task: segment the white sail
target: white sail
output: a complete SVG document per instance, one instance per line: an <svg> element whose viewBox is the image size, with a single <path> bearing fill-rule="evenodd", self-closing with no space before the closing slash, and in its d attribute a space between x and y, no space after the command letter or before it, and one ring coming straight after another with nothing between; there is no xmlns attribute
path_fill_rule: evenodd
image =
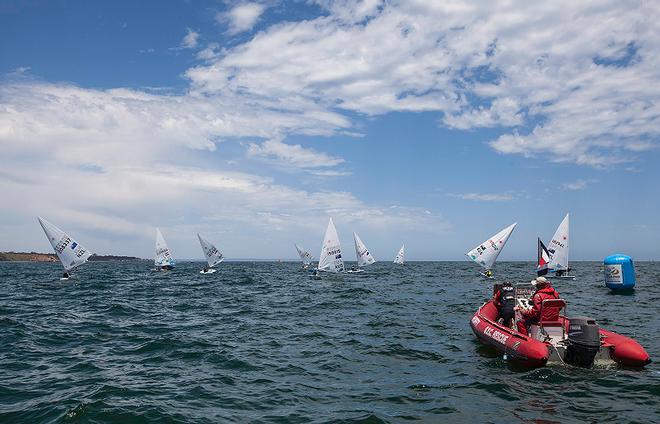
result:
<svg viewBox="0 0 660 424"><path fill-rule="evenodd" d="M393 262L393 263L398 264L404 264L405 262L405 253L404 249L405 245L402 245L395 258Z"/></svg>
<svg viewBox="0 0 660 424"><path fill-rule="evenodd" d="M311 254L298 246L299 245L295 244L294 245L298 253L303 264L303 265L307 266L312 262L313 258Z"/></svg>
<svg viewBox="0 0 660 424"><path fill-rule="evenodd" d="M206 240L198 233L198 238L202 249L206 258L209 267L213 267L224 260L224 256L213 244Z"/></svg>
<svg viewBox="0 0 660 424"><path fill-rule="evenodd" d="M511 234L518 223L513 223L513 224L499 232L467 253L468 258L479 264L487 270L491 269L498 256L501 252Z"/></svg>
<svg viewBox="0 0 660 424"><path fill-rule="evenodd" d="M569 214L567 214L557 229L547 247L548 251L551 256L548 268L554 271L561 270L566 270L568 267L569 245Z"/></svg>
<svg viewBox="0 0 660 424"><path fill-rule="evenodd" d="M375 260L369 251L366 246L356 233L353 233L356 253L357 263L359 267L366 266L372 264L376 262Z"/></svg>
<svg viewBox="0 0 660 424"><path fill-rule="evenodd" d="M67 272L85 263L92 254L60 229L51 223L40 217L37 218L64 268Z"/></svg>
<svg viewBox="0 0 660 424"><path fill-rule="evenodd" d="M167 245L159 229L157 227L156 232L155 257L155 265L158 267L170 266L174 266L175 262Z"/></svg>
<svg viewBox="0 0 660 424"><path fill-rule="evenodd" d="M330 218L326 231L319 259L318 269L324 271L336 273L344 271L344 266L339 239L332 218Z"/></svg>

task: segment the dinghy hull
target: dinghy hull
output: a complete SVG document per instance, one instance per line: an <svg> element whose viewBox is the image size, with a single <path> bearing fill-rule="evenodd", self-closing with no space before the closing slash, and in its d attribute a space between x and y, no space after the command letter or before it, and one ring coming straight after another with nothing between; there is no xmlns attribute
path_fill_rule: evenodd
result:
<svg viewBox="0 0 660 424"><path fill-rule="evenodd" d="M625 336L602 329L600 329L601 341L601 348L608 348L610 356L613 360L623 366L636 367L642 367L649 364L651 360L650 356L641 345L634 340Z"/></svg>
<svg viewBox="0 0 660 424"><path fill-rule="evenodd" d="M577 279L576 278L576 276L572 275L562 275L560 276L552 274L546 274L545 277L551 279L573 280Z"/></svg>
<svg viewBox="0 0 660 424"><path fill-rule="evenodd" d="M558 348L547 342L542 342L508 327L501 325L497 322L498 312L492 300L482 305L473 316L470 323L472 330L481 342L491 345L509 359L530 367L538 367L545 366L551 358L564 362L557 354L562 348ZM641 345L631 338L603 329L599 329L601 341L598 358L610 363L614 362L620 365L639 368L649 364L651 360L648 354ZM560 317L565 323L566 328L568 323L566 318Z"/></svg>
<svg viewBox="0 0 660 424"><path fill-rule="evenodd" d="M540 367L546 364L550 355L547 345L522 334L514 330L497 323L497 318L498 314L496 306L490 301L485 304L475 313L470 322L471 327L474 333L479 339L483 343L491 345L497 349L501 353L506 354L508 358L530 367Z"/></svg>

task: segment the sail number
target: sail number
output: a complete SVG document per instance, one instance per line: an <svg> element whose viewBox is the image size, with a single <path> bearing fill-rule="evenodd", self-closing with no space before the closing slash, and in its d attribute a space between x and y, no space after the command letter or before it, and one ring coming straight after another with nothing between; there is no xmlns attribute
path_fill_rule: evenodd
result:
<svg viewBox="0 0 660 424"><path fill-rule="evenodd" d="M67 236L65 235L58 243L54 248L57 252L57 253L61 254L67 246L71 243L71 239Z"/></svg>
<svg viewBox="0 0 660 424"><path fill-rule="evenodd" d="M551 242L551 244L555 244L561 247L562 248L566 247L564 245L564 244L554 239L552 239Z"/></svg>

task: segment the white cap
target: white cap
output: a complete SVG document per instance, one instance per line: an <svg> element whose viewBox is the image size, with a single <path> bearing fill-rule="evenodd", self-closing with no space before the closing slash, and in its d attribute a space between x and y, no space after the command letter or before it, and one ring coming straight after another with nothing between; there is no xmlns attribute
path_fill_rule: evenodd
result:
<svg viewBox="0 0 660 424"><path fill-rule="evenodd" d="M546 277L540 276L530 282L534 286L535 286L539 283L546 283L547 281Z"/></svg>
<svg viewBox="0 0 660 424"><path fill-rule="evenodd" d="M536 286L537 282L535 279L533 281L532 279L530 283L532 286Z"/></svg>

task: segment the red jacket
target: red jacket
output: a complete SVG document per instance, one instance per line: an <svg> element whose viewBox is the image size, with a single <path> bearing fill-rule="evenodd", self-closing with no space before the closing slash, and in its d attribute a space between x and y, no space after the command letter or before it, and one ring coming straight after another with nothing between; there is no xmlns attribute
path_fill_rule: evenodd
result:
<svg viewBox="0 0 660 424"><path fill-rule="evenodd" d="M500 289L498 289L493 298L494 305L499 308L501 304L502 290Z"/></svg>
<svg viewBox="0 0 660 424"><path fill-rule="evenodd" d="M529 311L522 312L525 317L541 321L557 321L560 310L556 307L547 307L543 308L543 314L541 317L541 305L544 299L559 299L560 295L548 282L542 286L537 286L537 289L532 298L533 306Z"/></svg>

